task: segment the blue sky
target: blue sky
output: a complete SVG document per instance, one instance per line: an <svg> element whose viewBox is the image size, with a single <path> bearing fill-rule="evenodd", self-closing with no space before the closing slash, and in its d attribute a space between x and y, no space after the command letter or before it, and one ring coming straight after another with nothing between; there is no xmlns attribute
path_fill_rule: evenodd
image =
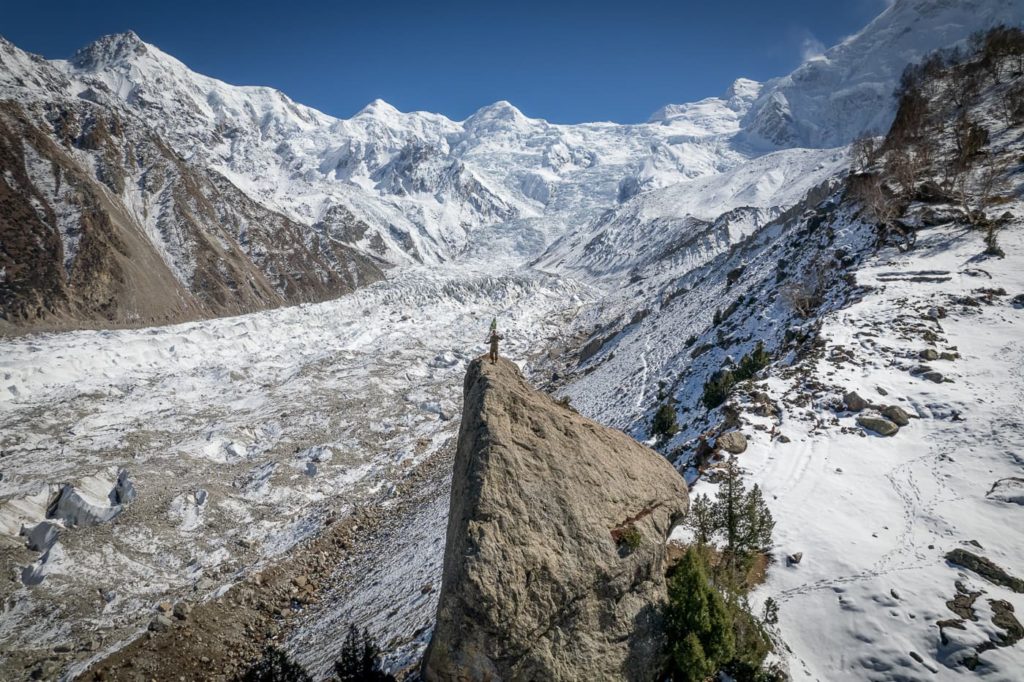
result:
<svg viewBox="0 0 1024 682"><path fill-rule="evenodd" d="M27 2L23 0L0 0L0 33L20 47L53 58L64 58L99 36L130 29L199 72L236 84L275 86L298 101L336 116L349 117L374 98L383 98L400 109L437 111L457 120L494 101L508 99L528 115L562 123L607 120L629 123L643 121L660 106L718 95L739 75L760 80L787 73L817 46L830 45L862 27L885 7L885 0L695 1L630 0L577 2L513 0L502 2L387 2L217 1L140 2L136 0Z"/></svg>

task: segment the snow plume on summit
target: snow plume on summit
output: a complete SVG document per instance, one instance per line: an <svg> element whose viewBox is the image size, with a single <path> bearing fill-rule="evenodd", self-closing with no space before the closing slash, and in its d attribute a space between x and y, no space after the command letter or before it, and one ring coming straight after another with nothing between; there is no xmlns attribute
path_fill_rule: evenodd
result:
<svg viewBox="0 0 1024 682"><path fill-rule="evenodd" d="M846 144L864 131L880 134L887 129L894 113L892 91L904 68L935 50L961 45L974 33L997 24L1017 25L1024 21L1024 3L1014 0L897 0L861 31L822 53L816 46L808 60L789 75L768 81L742 122L744 131L740 138L746 143L760 148L801 146L831 147Z"/></svg>

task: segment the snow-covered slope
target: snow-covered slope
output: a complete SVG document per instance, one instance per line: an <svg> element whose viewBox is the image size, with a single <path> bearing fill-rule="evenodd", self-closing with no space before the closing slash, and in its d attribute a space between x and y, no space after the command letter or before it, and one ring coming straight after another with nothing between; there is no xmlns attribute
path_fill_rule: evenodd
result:
<svg viewBox="0 0 1024 682"><path fill-rule="evenodd" d="M1024 606L1024 513L1020 504L1022 427L1015 403L1024 385L1020 369L1024 323L1024 259L1021 113L1005 113L1024 78L1014 58L1006 57L996 79L977 55L969 65L982 85L959 106L950 97L964 71L918 86L929 94L927 123L918 123L918 151L928 146L931 161L918 166L909 193L898 189L893 169L908 154L906 122L887 138L886 155L870 170L891 182L884 199L899 207L900 219L917 237L910 251L879 245L881 231L857 191L871 174L823 183L796 205L714 254L697 267L663 256L661 270L641 267L577 317L578 344L549 365L553 384L582 412L652 442L652 417L661 404L672 406L681 430L658 445L691 481L693 494L715 493L720 434L737 430L745 436L738 464L762 487L777 523L766 582L755 591L755 612L769 596L779 605L779 622L772 635L785 644L781 659L795 680L927 680L982 676L1015 681L1024 662L1019 614ZM762 342L772 362L716 401L708 389ZM959 167L951 121L968 119L985 130L983 149ZM998 188L980 212L971 194L984 190L971 174L991 177ZM1000 251L985 247L985 227L999 224ZM934 195L917 191L925 185L946 189Z"/></svg>
<svg viewBox="0 0 1024 682"><path fill-rule="evenodd" d="M998 24L1017 25L1024 21L1024 4L1016 0L896 0L865 28L818 56L810 59L789 75L766 82L742 122L741 144L762 148L801 146L816 147L833 147L847 143L862 133L884 134L892 120L892 91L906 65L918 61L935 50L962 46L972 34Z"/></svg>

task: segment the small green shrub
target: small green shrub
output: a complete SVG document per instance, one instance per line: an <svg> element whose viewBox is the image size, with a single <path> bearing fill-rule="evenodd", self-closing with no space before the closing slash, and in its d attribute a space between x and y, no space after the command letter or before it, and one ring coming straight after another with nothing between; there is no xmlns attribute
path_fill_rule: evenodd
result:
<svg viewBox="0 0 1024 682"><path fill-rule="evenodd" d="M675 435L679 429L674 408L668 403L663 403L655 413L652 424L652 433L661 438L669 438Z"/></svg>
<svg viewBox="0 0 1024 682"><path fill-rule="evenodd" d="M642 541L642 536L638 528L633 523L629 523L620 531L620 543L626 547L631 551L638 549Z"/></svg>
<svg viewBox="0 0 1024 682"><path fill-rule="evenodd" d="M771 359L770 355L764 349L763 342L758 341L753 351L743 356L734 372L734 377L737 382L749 379L756 375L756 373L765 367L770 363Z"/></svg>
<svg viewBox="0 0 1024 682"><path fill-rule="evenodd" d="M728 370L720 370L705 383L703 391L702 400L705 407L710 410L715 408L724 403L727 398L732 387L735 383L735 379L732 373Z"/></svg>

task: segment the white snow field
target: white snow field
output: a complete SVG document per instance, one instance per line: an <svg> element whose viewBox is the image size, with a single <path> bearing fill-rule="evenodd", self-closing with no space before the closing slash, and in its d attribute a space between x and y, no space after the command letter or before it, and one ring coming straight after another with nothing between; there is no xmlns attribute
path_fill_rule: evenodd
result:
<svg viewBox="0 0 1024 682"><path fill-rule="evenodd" d="M1005 237L1008 259L974 264L983 247L978 236L950 227L929 231L911 255L891 253L873 260L856 273L858 282L876 288L854 304L825 318L822 335L827 343L823 357L812 364L809 377L878 403L901 405L913 419L893 437L872 436L856 425L854 414L834 420L826 400L803 408L785 407L776 428L792 440L786 444L771 436L774 420L747 415L750 446L739 458L751 481L761 485L776 520L774 564L753 600L757 608L769 596L780 604L778 632L791 654L790 671L796 680L932 680L973 676L962 664L973 649L1004 632L992 624L990 600L1005 600L1024 613L1024 595L988 582L943 557L958 547L985 556L1017 577L1024 573L1024 505L990 493L998 481L1019 480L1024 470L1024 420L1020 419L1024 390L1024 310L1011 306L1008 297L997 297L991 305L967 308L950 303L986 287L1002 287L1011 292L1024 292L1024 270L1020 266L1024 243L1019 228ZM981 654L988 679L1018 680L1024 667L1024 654L1019 647L994 648ZM956 581L981 594L976 603L978 621L966 621L964 631L936 623L957 617L945 604L957 595ZM927 362L949 380L937 384L909 371L922 364L917 353L926 348L959 353L959 359ZM807 375L791 379L771 378L764 387L774 399L800 392ZM938 305L948 309L948 317L931 321L927 312ZM933 345L920 338L925 328L940 337ZM713 492L714 487L698 481L692 493ZM800 563L787 567L786 555L802 552ZM914 281L931 272L936 282Z"/></svg>

